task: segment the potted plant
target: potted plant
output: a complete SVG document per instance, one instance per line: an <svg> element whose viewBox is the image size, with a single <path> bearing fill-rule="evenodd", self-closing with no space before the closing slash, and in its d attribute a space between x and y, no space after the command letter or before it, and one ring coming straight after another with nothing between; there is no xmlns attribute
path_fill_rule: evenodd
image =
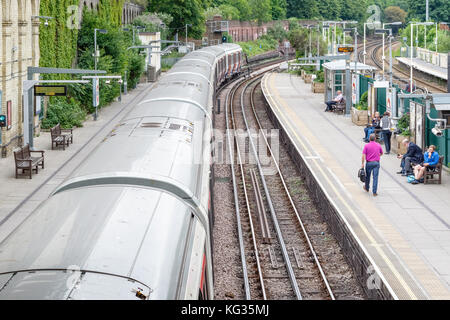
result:
<svg viewBox="0 0 450 320"><path fill-rule="evenodd" d="M359 103L353 107L352 108L352 122L357 125L359 126L363 126L367 124L368 122L368 92L366 91L361 97Z"/></svg>
<svg viewBox="0 0 450 320"><path fill-rule="evenodd" d="M397 125L397 129L394 133L393 138L392 138L394 143L391 144L391 148L393 152L401 154L405 154L407 150L405 146L401 143L405 139L409 139L411 135L410 129L409 127L410 121L410 117L409 113L405 113L399 120Z"/></svg>
<svg viewBox="0 0 450 320"><path fill-rule="evenodd" d="M313 80L312 85L312 91L315 93L323 93L325 92L324 75L324 71L322 70L320 70L316 72L316 78Z"/></svg>

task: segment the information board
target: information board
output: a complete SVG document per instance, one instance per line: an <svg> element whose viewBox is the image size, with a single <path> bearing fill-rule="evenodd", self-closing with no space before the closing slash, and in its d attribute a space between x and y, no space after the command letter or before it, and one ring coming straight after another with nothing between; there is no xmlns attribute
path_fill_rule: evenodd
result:
<svg viewBox="0 0 450 320"><path fill-rule="evenodd" d="M345 47L338 47L338 52L341 53L350 53L354 52L354 47L352 46L349 46Z"/></svg>
<svg viewBox="0 0 450 320"><path fill-rule="evenodd" d="M37 96L66 96L67 94L67 86L61 85L46 85L48 86L40 85L35 85L34 88L34 95Z"/></svg>

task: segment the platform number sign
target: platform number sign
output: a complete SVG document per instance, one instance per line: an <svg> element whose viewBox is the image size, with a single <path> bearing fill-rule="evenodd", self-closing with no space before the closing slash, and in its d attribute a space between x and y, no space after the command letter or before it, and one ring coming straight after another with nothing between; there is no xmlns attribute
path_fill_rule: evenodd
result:
<svg viewBox="0 0 450 320"><path fill-rule="evenodd" d="M99 105L100 94L99 91L99 79L97 78L93 78L93 105L94 107L98 107Z"/></svg>

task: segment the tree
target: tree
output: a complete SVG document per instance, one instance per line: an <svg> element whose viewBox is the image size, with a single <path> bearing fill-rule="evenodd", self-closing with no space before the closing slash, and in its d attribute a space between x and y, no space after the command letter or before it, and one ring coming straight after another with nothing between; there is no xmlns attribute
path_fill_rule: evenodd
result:
<svg viewBox="0 0 450 320"><path fill-rule="evenodd" d="M247 21L251 19L252 13L251 15L251 10L249 2L246 0L226 0L225 3L230 5L238 9L240 16L240 20L243 21Z"/></svg>
<svg viewBox="0 0 450 320"><path fill-rule="evenodd" d="M429 19L435 21L448 22L450 15L450 6L447 0L429 0ZM425 9L426 5L426 0L407 0L409 5L409 9L408 13L410 19L418 19L421 21L425 21L426 11Z"/></svg>
<svg viewBox="0 0 450 320"><path fill-rule="evenodd" d="M214 16L218 15L222 16L222 11L217 7L209 7L204 11L205 20L211 20L215 17Z"/></svg>
<svg viewBox="0 0 450 320"><path fill-rule="evenodd" d="M309 45L309 34L307 29L303 28L298 28L300 29L295 29L289 32L289 34L288 38L291 44L295 49L301 53L305 51L305 50Z"/></svg>
<svg viewBox="0 0 450 320"><path fill-rule="evenodd" d="M406 18L407 14L404 10L397 6L389 6L391 7L387 7L384 11L385 15L385 18L387 22L395 22L400 21L403 23L405 23Z"/></svg>
<svg viewBox="0 0 450 320"><path fill-rule="evenodd" d="M168 27L172 28L176 28L182 31L187 23L193 26L188 28L188 34L193 37L200 38L203 34L205 29L204 12L203 4L201 0L150 0L149 9L153 12L161 12L170 14L173 18L173 20Z"/></svg>
<svg viewBox="0 0 450 320"><path fill-rule="evenodd" d="M281 20L286 18L286 9L287 5L286 0L271 0L272 14L272 20Z"/></svg>
<svg viewBox="0 0 450 320"><path fill-rule="evenodd" d="M239 10L235 7L231 5L227 4L223 4L219 6L219 8L222 14L222 18L226 20L240 20L240 14Z"/></svg>
<svg viewBox="0 0 450 320"><path fill-rule="evenodd" d="M319 16L319 12L317 4L318 1L312 0L287 0L287 17L295 17L303 19L311 19Z"/></svg>
<svg viewBox="0 0 450 320"><path fill-rule="evenodd" d="M249 0L249 4L251 9L252 15L252 20L256 20L259 23L270 21L272 19L271 8L271 0Z"/></svg>
<svg viewBox="0 0 450 320"><path fill-rule="evenodd" d="M278 22L276 22L273 27L268 29L267 34L278 41L279 42L281 42L287 38L288 34L284 28L282 23Z"/></svg>

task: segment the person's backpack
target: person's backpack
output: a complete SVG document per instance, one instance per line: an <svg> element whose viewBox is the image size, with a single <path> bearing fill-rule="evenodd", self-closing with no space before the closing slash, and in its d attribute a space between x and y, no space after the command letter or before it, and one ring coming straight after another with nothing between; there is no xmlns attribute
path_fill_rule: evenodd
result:
<svg viewBox="0 0 450 320"><path fill-rule="evenodd" d="M365 179L366 177L364 168L360 168L358 172L358 178L359 178L361 182L365 183Z"/></svg>

